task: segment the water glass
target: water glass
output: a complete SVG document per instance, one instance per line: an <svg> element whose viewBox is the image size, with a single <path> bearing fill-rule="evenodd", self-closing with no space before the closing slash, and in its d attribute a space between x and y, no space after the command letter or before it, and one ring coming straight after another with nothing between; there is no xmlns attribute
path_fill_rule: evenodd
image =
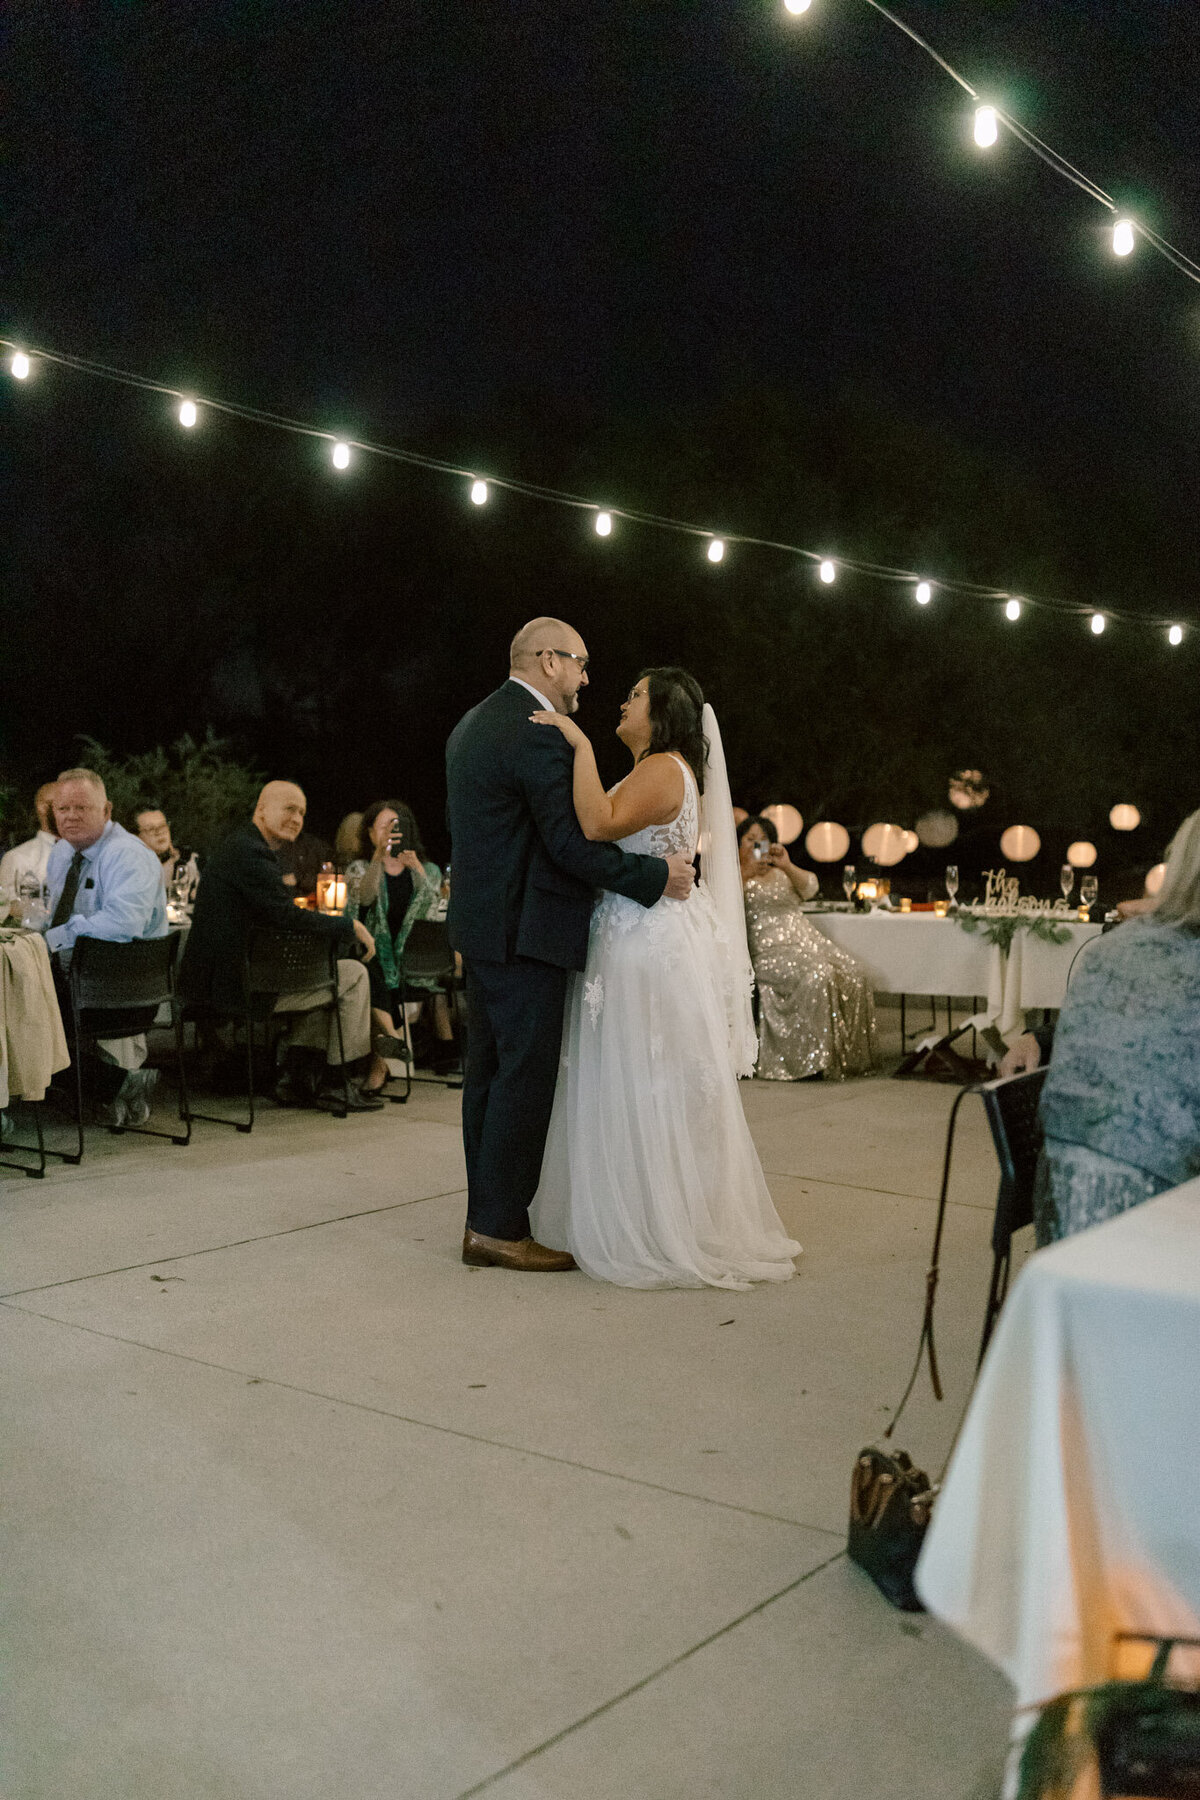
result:
<svg viewBox="0 0 1200 1800"><path fill-rule="evenodd" d="M1064 900L1069 900L1074 887L1075 869L1070 863L1064 863L1060 870L1060 887Z"/></svg>
<svg viewBox="0 0 1200 1800"><path fill-rule="evenodd" d="M945 886L949 898L953 902L957 893L959 885L959 873L957 865L947 865L945 873Z"/></svg>
<svg viewBox="0 0 1200 1800"><path fill-rule="evenodd" d="M1090 874L1083 877L1080 887L1080 896L1082 904L1090 910L1098 898L1098 880L1096 876Z"/></svg>
<svg viewBox="0 0 1200 1800"><path fill-rule="evenodd" d="M856 881L856 865L848 864L844 866L842 884L847 901L852 900Z"/></svg>

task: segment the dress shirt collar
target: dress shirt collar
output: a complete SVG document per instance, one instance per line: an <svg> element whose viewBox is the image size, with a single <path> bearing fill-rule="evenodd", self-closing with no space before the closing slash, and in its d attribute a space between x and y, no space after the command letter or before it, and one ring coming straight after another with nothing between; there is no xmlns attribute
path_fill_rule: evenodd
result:
<svg viewBox="0 0 1200 1800"><path fill-rule="evenodd" d="M510 675L509 680L527 689L539 702L542 709L553 711L558 710L549 699L530 683L515 675Z"/></svg>

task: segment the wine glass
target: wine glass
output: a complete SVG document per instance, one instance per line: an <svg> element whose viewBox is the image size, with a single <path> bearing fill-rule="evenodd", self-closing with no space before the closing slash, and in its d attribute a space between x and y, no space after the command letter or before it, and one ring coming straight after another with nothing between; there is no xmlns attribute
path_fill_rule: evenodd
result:
<svg viewBox="0 0 1200 1800"><path fill-rule="evenodd" d="M1060 886L1064 900L1069 901L1074 886L1075 876L1075 868L1069 863L1064 863L1060 870Z"/></svg>
<svg viewBox="0 0 1200 1800"><path fill-rule="evenodd" d="M959 887L959 871L957 865L947 865L945 872L945 887L951 903L953 903Z"/></svg>
<svg viewBox="0 0 1200 1800"><path fill-rule="evenodd" d="M852 864L844 865L842 883L847 902L852 900L856 881L856 867Z"/></svg>
<svg viewBox="0 0 1200 1800"><path fill-rule="evenodd" d="M1098 880L1096 876L1089 874L1082 878L1080 888L1080 896L1083 906L1090 910L1098 898Z"/></svg>

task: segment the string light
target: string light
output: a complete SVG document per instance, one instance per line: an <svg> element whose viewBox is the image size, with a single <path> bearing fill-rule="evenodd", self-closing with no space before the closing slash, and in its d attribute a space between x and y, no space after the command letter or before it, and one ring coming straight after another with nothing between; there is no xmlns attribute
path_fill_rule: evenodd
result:
<svg viewBox="0 0 1200 1800"><path fill-rule="evenodd" d="M198 412L195 402L185 398L178 407L178 419L181 426L191 429L198 423Z"/></svg>
<svg viewBox="0 0 1200 1800"><path fill-rule="evenodd" d="M1106 626L1106 621L1105 616L1101 613L1097 612L1092 614L1090 622L1090 628L1093 634L1097 636L1101 635L1104 631Z"/></svg>
<svg viewBox="0 0 1200 1800"><path fill-rule="evenodd" d="M989 148L995 145L998 139L998 120L996 111L993 107L985 105L977 108L974 117L974 142L981 148Z"/></svg>
<svg viewBox="0 0 1200 1800"><path fill-rule="evenodd" d="M1134 227L1132 222L1127 219L1120 219L1114 224L1112 238L1112 246L1114 254L1121 257L1129 255L1135 247Z"/></svg>
<svg viewBox="0 0 1200 1800"><path fill-rule="evenodd" d="M726 540L689 521L623 506L619 515L598 507L592 498L508 477L492 477L490 483L453 463L393 445L359 439L352 450L469 482L472 502L483 506L493 486L533 499L586 512L599 536L610 536L615 517L704 541L711 562L721 563L728 543L766 550L817 564L822 583L832 583L841 569L873 580L909 584L919 605L926 605L934 590L976 602L1004 602L1007 619L1019 619L1024 605L1078 619L1080 603L1040 596L1033 600L1013 600L1002 588L965 580L946 579L933 583L916 571L850 558L821 558L811 548L742 533ZM0 344L12 370L43 361L169 399L180 423L186 426L185 408L195 407L195 424L206 409L328 444L334 468L345 470L351 463L351 445L343 440L331 441L329 431L305 421L206 396L202 404L183 399L176 388L133 372L39 346L30 354L0 334ZM1110 610L1105 616L1164 631L1173 647L1183 641L1184 627L1160 616Z"/></svg>

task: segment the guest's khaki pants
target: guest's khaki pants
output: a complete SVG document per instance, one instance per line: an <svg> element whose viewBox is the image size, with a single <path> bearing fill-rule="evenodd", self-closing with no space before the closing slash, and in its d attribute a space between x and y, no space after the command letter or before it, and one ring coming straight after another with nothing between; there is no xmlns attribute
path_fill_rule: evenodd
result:
<svg viewBox="0 0 1200 1800"><path fill-rule="evenodd" d="M289 1041L293 1046L324 1049L328 1064L337 1064L339 1060L338 1035L328 988L280 995L273 1010L277 1013L294 1013L303 1015L292 1024ZM339 1011L345 1060L350 1063L368 1054L371 1048L369 986L366 965L355 960L339 959L337 963Z"/></svg>

